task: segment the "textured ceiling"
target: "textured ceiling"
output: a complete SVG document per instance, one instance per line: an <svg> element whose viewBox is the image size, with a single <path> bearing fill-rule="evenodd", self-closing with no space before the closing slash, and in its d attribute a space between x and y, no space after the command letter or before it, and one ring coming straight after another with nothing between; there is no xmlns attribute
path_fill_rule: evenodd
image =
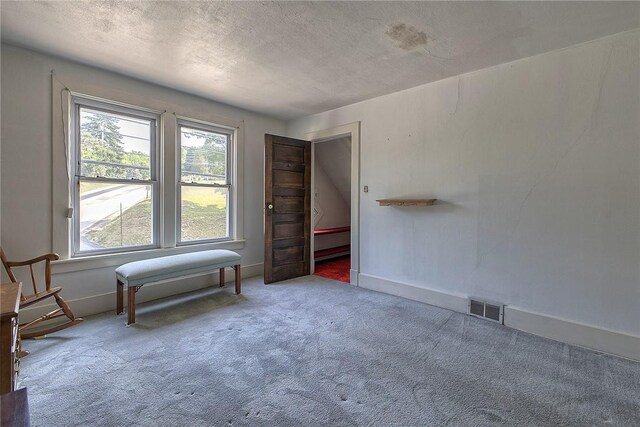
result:
<svg viewBox="0 0 640 427"><path fill-rule="evenodd" d="M640 26L640 2L251 2L32 2L1 1L1 35L4 42L71 59L255 111L286 119L319 112L459 74L565 47Z"/></svg>

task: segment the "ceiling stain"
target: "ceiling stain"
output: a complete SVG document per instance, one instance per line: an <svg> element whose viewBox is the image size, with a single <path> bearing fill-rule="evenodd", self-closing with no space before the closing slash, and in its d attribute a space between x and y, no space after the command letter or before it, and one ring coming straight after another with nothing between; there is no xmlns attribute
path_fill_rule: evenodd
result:
<svg viewBox="0 0 640 427"><path fill-rule="evenodd" d="M107 19L100 19L96 24L96 25L102 32L107 33L113 31L116 27L116 25L111 21Z"/></svg>
<svg viewBox="0 0 640 427"><path fill-rule="evenodd" d="M385 33L389 37L396 42L398 47L406 51L410 51L426 45L429 39L425 32L419 30L412 26L408 26L404 23L398 23L390 27Z"/></svg>

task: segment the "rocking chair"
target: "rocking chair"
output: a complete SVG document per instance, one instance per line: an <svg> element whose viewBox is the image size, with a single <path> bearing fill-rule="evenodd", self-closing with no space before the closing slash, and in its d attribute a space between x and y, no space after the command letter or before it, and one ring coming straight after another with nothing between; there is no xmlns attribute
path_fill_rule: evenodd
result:
<svg viewBox="0 0 640 427"><path fill-rule="evenodd" d="M24 288L20 299L20 309L24 308L50 297L53 297L59 308L48 313L34 320L19 325L20 338L25 339L37 337L62 330L81 322L83 318L77 318L63 299L59 294L61 287L51 287L51 261L60 259L57 254L47 254L25 261L8 261L2 248L0 246L0 258L9 277L12 282L18 282L12 268L29 266L32 284L34 293L31 295L25 295ZM45 289L39 292L35 277L33 265L45 260L44 275ZM60 324L56 324L34 330L32 328L43 322L57 318L65 315L69 320Z"/></svg>

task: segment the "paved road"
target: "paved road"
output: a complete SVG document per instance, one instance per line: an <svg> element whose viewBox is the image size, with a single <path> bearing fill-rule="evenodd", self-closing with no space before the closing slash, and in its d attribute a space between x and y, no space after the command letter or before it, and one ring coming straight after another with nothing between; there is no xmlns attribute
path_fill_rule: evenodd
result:
<svg viewBox="0 0 640 427"><path fill-rule="evenodd" d="M137 185L128 185L124 184L93 191L83 194L80 204L80 238L81 236L80 249L83 250L100 249L102 247L92 242L86 237L86 233L95 225L100 222L104 221L112 215L124 211L134 205L144 200L150 195L146 187Z"/></svg>

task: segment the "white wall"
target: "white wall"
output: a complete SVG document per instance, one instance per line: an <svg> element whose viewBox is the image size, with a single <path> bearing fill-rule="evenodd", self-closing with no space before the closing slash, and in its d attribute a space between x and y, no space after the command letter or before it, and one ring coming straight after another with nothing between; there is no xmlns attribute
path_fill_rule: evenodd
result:
<svg viewBox="0 0 640 427"><path fill-rule="evenodd" d="M350 221L349 209L339 192L326 172L316 159L314 163L314 189L315 205L319 212L315 229L319 229L336 227L348 225Z"/></svg>
<svg viewBox="0 0 640 427"><path fill-rule="evenodd" d="M51 116L52 94L50 72L54 68L58 78L66 84L81 83L83 87L94 87L97 92L109 91L134 95L140 100L138 105L165 105L169 108L198 110L244 122L244 236L246 243L239 251L243 257L243 266L254 266L255 272L260 272L263 259L263 171L264 133L283 134L286 125L281 121L105 71L2 44L1 81L2 136L1 157L1 242L11 259L26 259L52 250L52 151ZM67 265L54 267L54 280L63 286L63 295L80 314L106 310L115 304L115 280L112 267L77 271ZM162 294L175 293L187 290L176 285L158 286ZM199 287L211 281L211 277L203 277L188 282ZM141 301L158 294L148 291L139 293Z"/></svg>
<svg viewBox="0 0 640 427"><path fill-rule="evenodd" d="M476 296L509 304L504 322L514 325L525 314L539 315L538 322L557 318L569 325L587 325L588 335L615 332L615 339L622 337L624 349L608 351L640 359L640 194L640 30L635 30L554 52L429 84L290 122L288 135L295 136L361 120L361 185L369 185L369 193L360 193L360 283L369 287L464 310L464 296ZM375 200L384 197L436 197L442 202L432 207L379 207ZM565 335L557 337L540 325L530 331L570 341ZM597 348L604 346L588 339L575 343Z"/></svg>
<svg viewBox="0 0 640 427"><path fill-rule="evenodd" d="M351 138L349 136L336 139L314 143L314 152L316 163L321 166L339 193L347 207L350 208L351 198Z"/></svg>
<svg viewBox="0 0 640 427"><path fill-rule="evenodd" d="M346 226L350 224L349 187L349 179L346 179L346 201L344 197L345 191L336 187L336 182L333 178L326 170L324 166L332 158L327 158L327 154L331 154L331 150L325 150L332 142L315 144L314 149L314 192L316 208L321 207L321 215L315 226L316 229L328 228ZM345 175L349 177L349 169ZM349 160L347 157L347 168Z"/></svg>

